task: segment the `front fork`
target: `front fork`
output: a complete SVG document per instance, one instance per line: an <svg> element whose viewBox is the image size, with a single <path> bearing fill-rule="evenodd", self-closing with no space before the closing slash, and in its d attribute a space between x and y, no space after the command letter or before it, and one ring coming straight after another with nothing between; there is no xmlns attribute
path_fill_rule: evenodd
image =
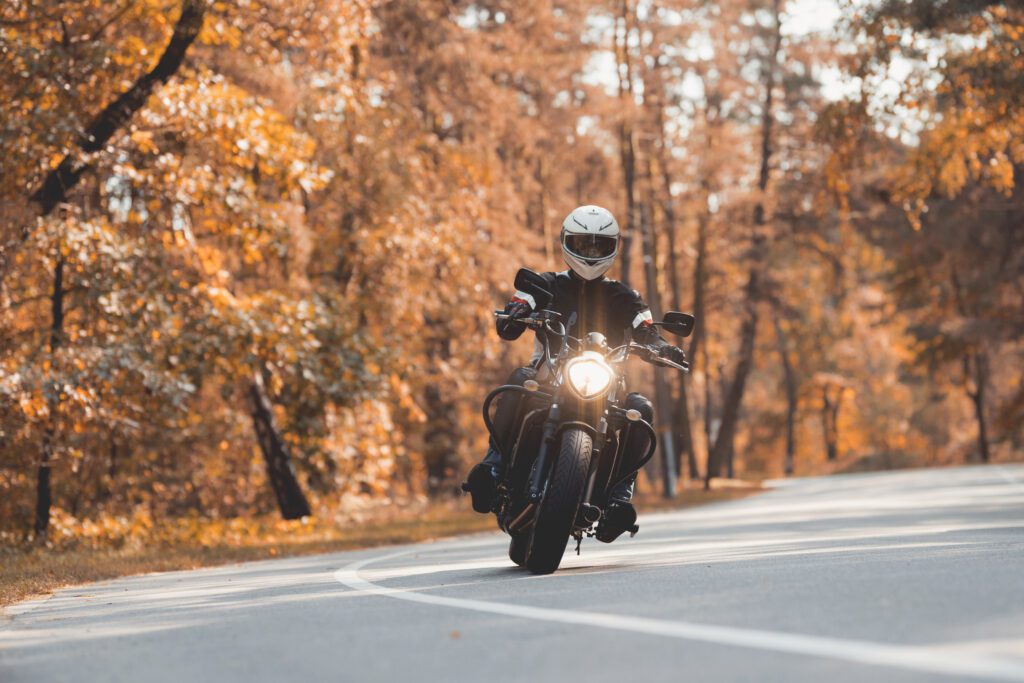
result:
<svg viewBox="0 0 1024 683"><path fill-rule="evenodd" d="M560 421L562 409L558 404L554 404L549 411L549 415L542 428L542 436L540 448L531 470L527 488L527 497L530 503L538 504L543 495L547 479L548 463L550 459L550 453L554 450L559 432Z"/></svg>
<svg viewBox="0 0 1024 683"><path fill-rule="evenodd" d="M537 455L532 464L526 483L525 505L516 511L514 518L510 516L503 518L499 513L499 524L507 533L514 534L529 526L545 492L550 459L550 455L554 449L560 432L559 425L561 410L557 404L553 404L543 424L542 433ZM514 466L515 458L512 459L513 464L509 466L506 476L510 474Z"/></svg>

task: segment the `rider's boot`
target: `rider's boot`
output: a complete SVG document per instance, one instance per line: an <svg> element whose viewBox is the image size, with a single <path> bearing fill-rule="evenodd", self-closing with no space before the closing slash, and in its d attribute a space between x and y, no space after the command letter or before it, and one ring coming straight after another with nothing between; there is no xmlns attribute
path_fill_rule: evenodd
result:
<svg viewBox="0 0 1024 683"><path fill-rule="evenodd" d="M491 445L482 462L473 467L461 488L471 494L473 511L486 514L493 511L497 494L497 487L501 477L502 463L500 453Z"/></svg>
<svg viewBox="0 0 1024 683"><path fill-rule="evenodd" d="M626 531L635 532L637 516L635 508L631 502L635 484L636 475L616 486L609 495L609 502L596 531L596 537L600 542L611 543Z"/></svg>

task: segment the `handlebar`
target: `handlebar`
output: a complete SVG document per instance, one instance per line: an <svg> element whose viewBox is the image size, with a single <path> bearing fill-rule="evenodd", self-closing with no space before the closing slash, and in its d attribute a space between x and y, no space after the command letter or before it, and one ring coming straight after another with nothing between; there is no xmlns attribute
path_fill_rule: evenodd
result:
<svg viewBox="0 0 1024 683"><path fill-rule="evenodd" d="M511 320L523 323L532 328L538 328L543 327L547 320L545 316L540 316L536 313L532 313L524 316L513 316L508 314L503 311L494 311L495 318L499 320Z"/></svg>
<svg viewBox="0 0 1024 683"><path fill-rule="evenodd" d="M647 346L631 342L629 346L630 351L636 351L638 355L645 361L654 365L659 365L675 369L681 372L687 373L691 370L689 363L678 364L672 361L662 357L653 349Z"/></svg>
<svg viewBox="0 0 1024 683"><path fill-rule="evenodd" d="M658 357L657 359L649 361L654 364L672 368L685 373L689 373L690 369L689 363L678 364L670 360Z"/></svg>
<svg viewBox="0 0 1024 683"><path fill-rule="evenodd" d="M629 342L627 351L636 352L643 360L652 364L670 368L686 373L690 371L690 363L679 364L662 357L650 347L633 342ZM499 320L514 320L523 323L532 329L545 329L552 318L547 311L536 311L524 316L513 316L497 309L494 313L495 318ZM563 334L567 338L578 344L582 341ZM623 348L619 347L611 350L609 355Z"/></svg>

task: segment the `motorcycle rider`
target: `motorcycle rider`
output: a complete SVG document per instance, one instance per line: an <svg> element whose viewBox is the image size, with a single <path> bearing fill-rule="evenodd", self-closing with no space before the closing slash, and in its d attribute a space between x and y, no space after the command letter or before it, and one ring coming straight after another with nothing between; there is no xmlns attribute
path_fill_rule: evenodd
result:
<svg viewBox="0 0 1024 683"><path fill-rule="evenodd" d="M628 334L636 342L652 348L663 358L682 364L685 360L684 351L664 340L653 325L652 314L638 292L619 282L603 277L618 255L620 228L612 214L604 208L588 205L576 208L564 220L560 237L564 259L569 267L568 271L542 273L553 296L546 308L559 312L568 332L576 336L591 332L602 332L611 347L625 344ZM504 470L501 454L510 450L520 415L521 394L507 394L498 398L493 421L495 430L501 440L500 449L492 440L485 458L471 470L463 488L471 493L473 510L483 513L492 511L496 501L497 486ZM610 542L635 523L637 514L631 503L636 475L610 492L609 503L598 530L597 539ZM528 327L517 318L528 316L537 305L530 294L517 291L503 310L511 317L496 322L498 336L509 341L518 339ZM516 369L506 384L522 385L529 379L546 379L537 375L547 370L542 364L543 346L538 339L531 365ZM624 451L623 462L638 462L650 445L647 435L638 430L630 432ZM639 393L629 393L624 404L625 409L637 409L646 421L653 422L653 404ZM557 348L557 340L552 339L552 348Z"/></svg>

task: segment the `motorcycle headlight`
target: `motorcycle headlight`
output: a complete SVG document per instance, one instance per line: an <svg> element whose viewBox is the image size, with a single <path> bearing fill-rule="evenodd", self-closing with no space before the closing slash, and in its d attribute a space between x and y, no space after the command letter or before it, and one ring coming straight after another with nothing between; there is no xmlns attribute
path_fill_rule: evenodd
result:
<svg viewBox="0 0 1024 683"><path fill-rule="evenodd" d="M581 398L588 399L598 396L605 392L610 386L614 377L614 373L600 355L594 352L586 352L581 356L572 360L566 365L566 373L570 386Z"/></svg>

